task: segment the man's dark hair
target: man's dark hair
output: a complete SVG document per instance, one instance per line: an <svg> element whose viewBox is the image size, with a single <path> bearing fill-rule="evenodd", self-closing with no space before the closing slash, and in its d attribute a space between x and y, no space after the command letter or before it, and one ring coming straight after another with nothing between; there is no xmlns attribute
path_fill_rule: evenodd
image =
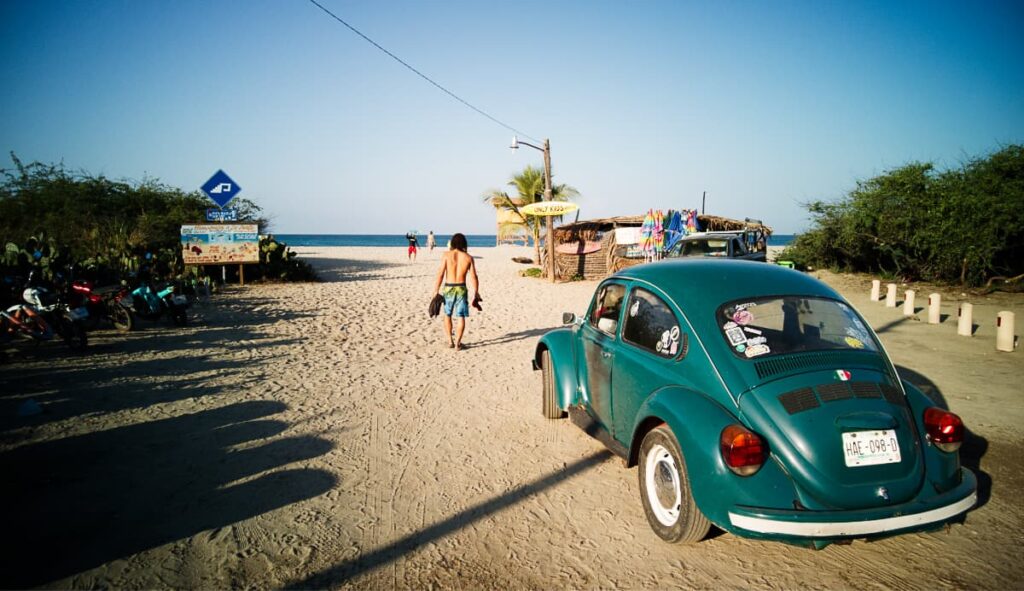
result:
<svg viewBox="0 0 1024 591"><path fill-rule="evenodd" d="M455 233L451 239L451 248L454 250L458 250L463 252L467 251L468 246L466 238L462 233Z"/></svg>

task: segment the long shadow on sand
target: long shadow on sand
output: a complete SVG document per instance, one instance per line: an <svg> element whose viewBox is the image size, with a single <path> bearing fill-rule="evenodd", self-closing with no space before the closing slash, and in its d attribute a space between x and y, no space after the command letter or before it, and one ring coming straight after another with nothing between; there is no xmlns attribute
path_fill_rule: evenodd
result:
<svg viewBox="0 0 1024 591"><path fill-rule="evenodd" d="M981 468L982 459L988 451L989 445L987 439L974 433L966 427L963 443L959 451L962 465L972 471L978 479L978 502L974 509L984 506L991 498L992 482L991 475ZM946 398L936 384L924 375L903 366L896 366L897 371L901 378L914 385L938 407L949 410L949 406Z"/></svg>
<svg viewBox="0 0 1024 591"><path fill-rule="evenodd" d="M529 338L538 337L543 335L557 327L550 328L532 329L521 331L508 333L499 337L473 342L469 344L472 348L507 343Z"/></svg>
<svg viewBox="0 0 1024 591"><path fill-rule="evenodd" d="M44 585L115 560L217 528L223 527L329 491L336 483L335 477L322 470L285 467L289 464L326 454L333 444L318 437L279 437L289 425L273 416L286 410L284 403L269 401L249 401L184 415L22 446L0 455L4 483L0 490L0 503L6 516L4 531L10 544L0 560L0 588L21 588ZM243 444L245 449L235 451L232 447Z"/></svg>
<svg viewBox="0 0 1024 591"><path fill-rule="evenodd" d="M158 332L150 334L134 334L114 342L100 344L81 356L65 360L66 352L56 348L37 352L4 370L0 378L0 437L6 443L15 443L6 433L16 429L24 430L50 423L86 415L105 414L183 400L210 396L219 393L220 388L210 385L211 377L232 377L233 389L258 385L259 375L251 375L245 363L231 358L214 358L207 354L191 353L190 350L216 346L228 352L235 339L261 339L261 335L245 329L222 331L203 329L195 332ZM29 398L39 405L43 412L30 417L17 417L17 409ZM262 346L279 345L280 341L260 341ZM136 355L149 352L162 352L160 357ZM119 357L111 358L108 353L117 353Z"/></svg>
<svg viewBox="0 0 1024 591"><path fill-rule="evenodd" d="M602 450L569 464L565 468L534 480L484 502L477 504L435 524L401 538L385 546L354 559L337 564L291 584L289 589L325 588L338 586L364 573L372 571L445 536L473 524L557 484L592 469L612 457L611 451Z"/></svg>
<svg viewBox="0 0 1024 591"><path fill-rule="evenodd" d="M323 258L309 258L303 259L311 264L320 278L326 282L339 282L364 281L379 278L378 271L402 265L388 262L353 259Z"/></svg>

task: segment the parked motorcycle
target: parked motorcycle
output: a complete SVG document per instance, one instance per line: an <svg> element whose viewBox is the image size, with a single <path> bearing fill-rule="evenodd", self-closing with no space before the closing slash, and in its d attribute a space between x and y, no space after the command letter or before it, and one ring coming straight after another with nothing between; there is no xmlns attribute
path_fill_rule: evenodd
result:
<svg viewBox="0 0 1024 591"><path fill-rule="evenodd" d="M132 330L134 323L131 298L125 297L127 291L117 285L96 287L92 281L84 280L74 280L71 285L73 291L80 300L89 312L87 326L90 330L95 329L103 319L111 322L116 329L126 332Z"/></svg>
<svg viewBox="0 0 1024 591"><path fill-rule="evenodd" d="M169 317L176 326L183 326L187 324L187 310L189 302L187 297L179 293L175 285L170 282L158 290L147 281L142 281L138 287L130 291L130 295L135 315L150 320L157 320L162 317Z"/></svg>
<svg viewBox="0 0 1024 591"><path fill-rule="evenodd" d="M34 280L34 272L29 275L28 283L22 293L22 298L27 305L11 316L19 315L23 318L39 317L51 328L53 332L45 332L36 340L47 340L54 332L63 339L68 346L74 350L85 350L88 341L85 322L89 314L84 305L72 305L69 301L67 290L53 289L40 285ZM37 326L42 326L36 321Z"/></svg>

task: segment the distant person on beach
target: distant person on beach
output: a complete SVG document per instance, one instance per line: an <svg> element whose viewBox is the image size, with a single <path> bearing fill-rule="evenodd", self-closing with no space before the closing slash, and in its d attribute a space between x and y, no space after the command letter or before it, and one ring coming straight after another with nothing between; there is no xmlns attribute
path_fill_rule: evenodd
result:
<svg viewBox="0 0 1024 591"><path fill-rule="evenodd" d="M407 254L409 260L415 261L417 253L417 249L418 243L416 234L413 232L409 232L405 236L409 243L408 250L408 256Z"/></svg>
<svg viewBox="0 0 1024 591"><path fill-rule="evenodd" d="M436 244L434 233L431 231L429 231L427 239L427 244L430 251L431 251L435 248Z"/></svg>
<svg viewBox="0 0 1024 591"><path fill-rule="evenodd" d="M479 282L473 258L467 252L467 240L463 234L457 233L452 236L450 243L450 250L444 253L437 275L433 291L434 295L440 292L444 299L444 328L449 348L462 349L461 343L465 328L465 320L469 313L469 291L467 287L467 275L470 279L475 294L474 305L479 298ZM454 340L452 334L452 315L458 319Z"/></svg>

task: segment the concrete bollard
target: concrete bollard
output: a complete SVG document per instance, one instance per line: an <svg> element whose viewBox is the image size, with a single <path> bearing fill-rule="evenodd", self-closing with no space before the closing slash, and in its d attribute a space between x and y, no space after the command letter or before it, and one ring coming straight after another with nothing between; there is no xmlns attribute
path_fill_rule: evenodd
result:
<svg viewBox="0 0 1024 591"><path fill-rule="evenodd" d="M885 306L889 308L896 308L896 293L897 287L895 283L891 283L887 285L887 293L885 302Z"/></svg>
<svg viewBox="0 0 1024 591"><path fill-rule="evenodd" d="M972 336L972 304L968 303L963 303L959 306L958 313L958 323L957 334L961 336Z"/></svg>
<svg viewBox="0 0 1024 591"><path fill-rule="evenodd" d="M870 301L877 302L880 298L880 280L874 279L876 280L872 280L872 285L870 293Z"/></svg>
<svg viewBox="0 0 1024 591"><path fill-rule="evenodd" d="M915 296L916 294L914 290L906 290L905 295L903 307L903 316L913 316L915 312Z"/></svg>
<svg viewBox="0 0 1024 591"><path fill-rule="evenodd" d="M997 315L996 348L998 351L1013 352L1014 348L1014 335L1015 313L1007 311L1000 311Z"/></svg>
<svg viewBox="0 0 1024 591"><path fill-rule="evenodd" d="M939 324L941 320L940 308L941 306L941 295L937 293L931 293L928 298L928 324Z"/></svg>

